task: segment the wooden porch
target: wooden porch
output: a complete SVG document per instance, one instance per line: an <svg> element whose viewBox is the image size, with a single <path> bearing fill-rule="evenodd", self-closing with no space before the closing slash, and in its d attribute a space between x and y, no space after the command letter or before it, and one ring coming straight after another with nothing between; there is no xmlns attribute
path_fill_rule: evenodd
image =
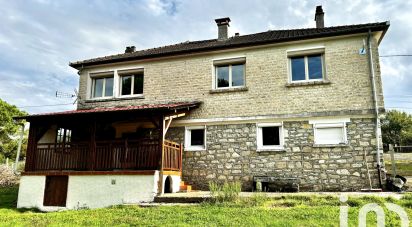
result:
<svg viewBox="0 0 412 227"><path fill-rule="evenodd" d="M51 171L105 171L128 170L149 170L182 171L182 145L165 139L162 146L159 140L152 140L148 139L140 140L136 140L118 139L118 140L87 142L55 143L38 143L35 149L31 149L31 153L26 160L26 171L31 172L42 171L40 172ZM161 168L160 163L163 155L163 168Z"/></svg>
<svg viewBox="0 0 412 227"><path fill-rule="evenodd" d="M192 109L196 108L201 104L198 102L190 102L186 103L161 104L82 110L78 110L21 117L16 119L24 119L30 122L30 126L24 176L40 174L47 175L78 174L104 174L125 172L127 174L159 171L161 180L163 177L163 173L168 171L177 174L181 174L182 168L182 144L177 143L166 139L166 134L173 119L185 116Z"/></svg>

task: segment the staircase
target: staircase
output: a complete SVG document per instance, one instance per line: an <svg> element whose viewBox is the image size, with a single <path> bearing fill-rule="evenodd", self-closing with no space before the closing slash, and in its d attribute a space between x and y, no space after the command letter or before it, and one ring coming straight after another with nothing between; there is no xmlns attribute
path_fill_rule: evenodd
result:
<svg viewBox="0 0 412 227"><path fill-rule="evenodd" d="M183 181L181 181L180 184L180 192L191 192L192 190L192 186L187 184Z"/></svg>

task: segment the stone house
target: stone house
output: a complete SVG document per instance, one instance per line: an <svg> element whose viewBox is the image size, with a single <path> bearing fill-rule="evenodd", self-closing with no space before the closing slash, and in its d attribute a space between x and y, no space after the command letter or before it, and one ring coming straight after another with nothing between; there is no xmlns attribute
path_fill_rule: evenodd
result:
<svg viewBox="0 0 412 227"><path fill-rule="evenodd" d="M209 181L241 181L243 190L254 190L254 178L265 177L280 185L292 182L298 185L301 191L352 191L370 187L381 188L385 177L381 153L379 114L384 111L384 106L379 61L378 47L389 26L389 22L324 27L322 7L317 7L315 16L316 28L274 30L253 34L228 36L229 18L216 19L219 34L216 39L183 42L178 44L143 50L127 47L125 53L74 62L69 65L79 71L79 98L77 110L26 116L25 119L31 123L26 168L22 178L19 194L18 207L61 207L74 208L83 204L88 207L98 207L115 204L149 201L158 193L175 192L190 185L197 189L207 190Z"/></svg>

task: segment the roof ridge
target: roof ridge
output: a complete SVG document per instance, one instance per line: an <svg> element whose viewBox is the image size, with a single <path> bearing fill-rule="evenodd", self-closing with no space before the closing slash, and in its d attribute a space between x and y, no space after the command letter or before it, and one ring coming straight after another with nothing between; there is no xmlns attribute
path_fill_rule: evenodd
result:
<svg viewBox="0 0 412 227"><path fill-rule="evenodd" d="M131 53L123 53L94 58L72 62L68 64L75 68L79 68L85 65L93 65L117 62L130 60L134 60L181 54L189 52L193 53L194 52L235 47L250 45L261 45L266 43L283 42L304 38L305 39L335 36L347 34L352 34L364 32L371 29L383 31L387 30L389 26L389 21L383 21L385 22L380 22L357 24L343 25L320 28L305 28L289 29L271 30L243 35L233 36L226 40L209 39L192 41L187 41L161 46L139 50Z"/></svg>

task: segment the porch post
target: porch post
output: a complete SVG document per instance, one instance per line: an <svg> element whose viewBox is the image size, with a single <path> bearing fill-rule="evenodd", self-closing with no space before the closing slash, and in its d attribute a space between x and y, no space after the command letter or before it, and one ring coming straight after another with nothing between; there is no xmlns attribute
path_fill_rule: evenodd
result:
<svg viewBox="0 0 412 227"><path fill-rule="evenodd" d="M35 169L37 145L37 127L36 123L32 122L30 122L30 126L29 130L28 141L26 156L26 160L25 171L27 172L36 170Z"/></svg>
<svg viewBox="0 0 412 227"><path fill-rule="evenodd" d="M96 156L96 145L95 141L96 131L96 120L94 120L90 128L91 131L90 136L91 134L90 141L90 156L89 156L91 160L90 161L89 171L90 170L94 170L95 166Z"/></svg>
<svg viewBox="0 0 412 227"><path fill-rule="evenodd" d="M160 161L159 184L159 193L160 195L163 194L163 172L164 153L164 133L165 127L164 116L162 115L160 115L159 120L159 130L160 154Z"/></svg>

